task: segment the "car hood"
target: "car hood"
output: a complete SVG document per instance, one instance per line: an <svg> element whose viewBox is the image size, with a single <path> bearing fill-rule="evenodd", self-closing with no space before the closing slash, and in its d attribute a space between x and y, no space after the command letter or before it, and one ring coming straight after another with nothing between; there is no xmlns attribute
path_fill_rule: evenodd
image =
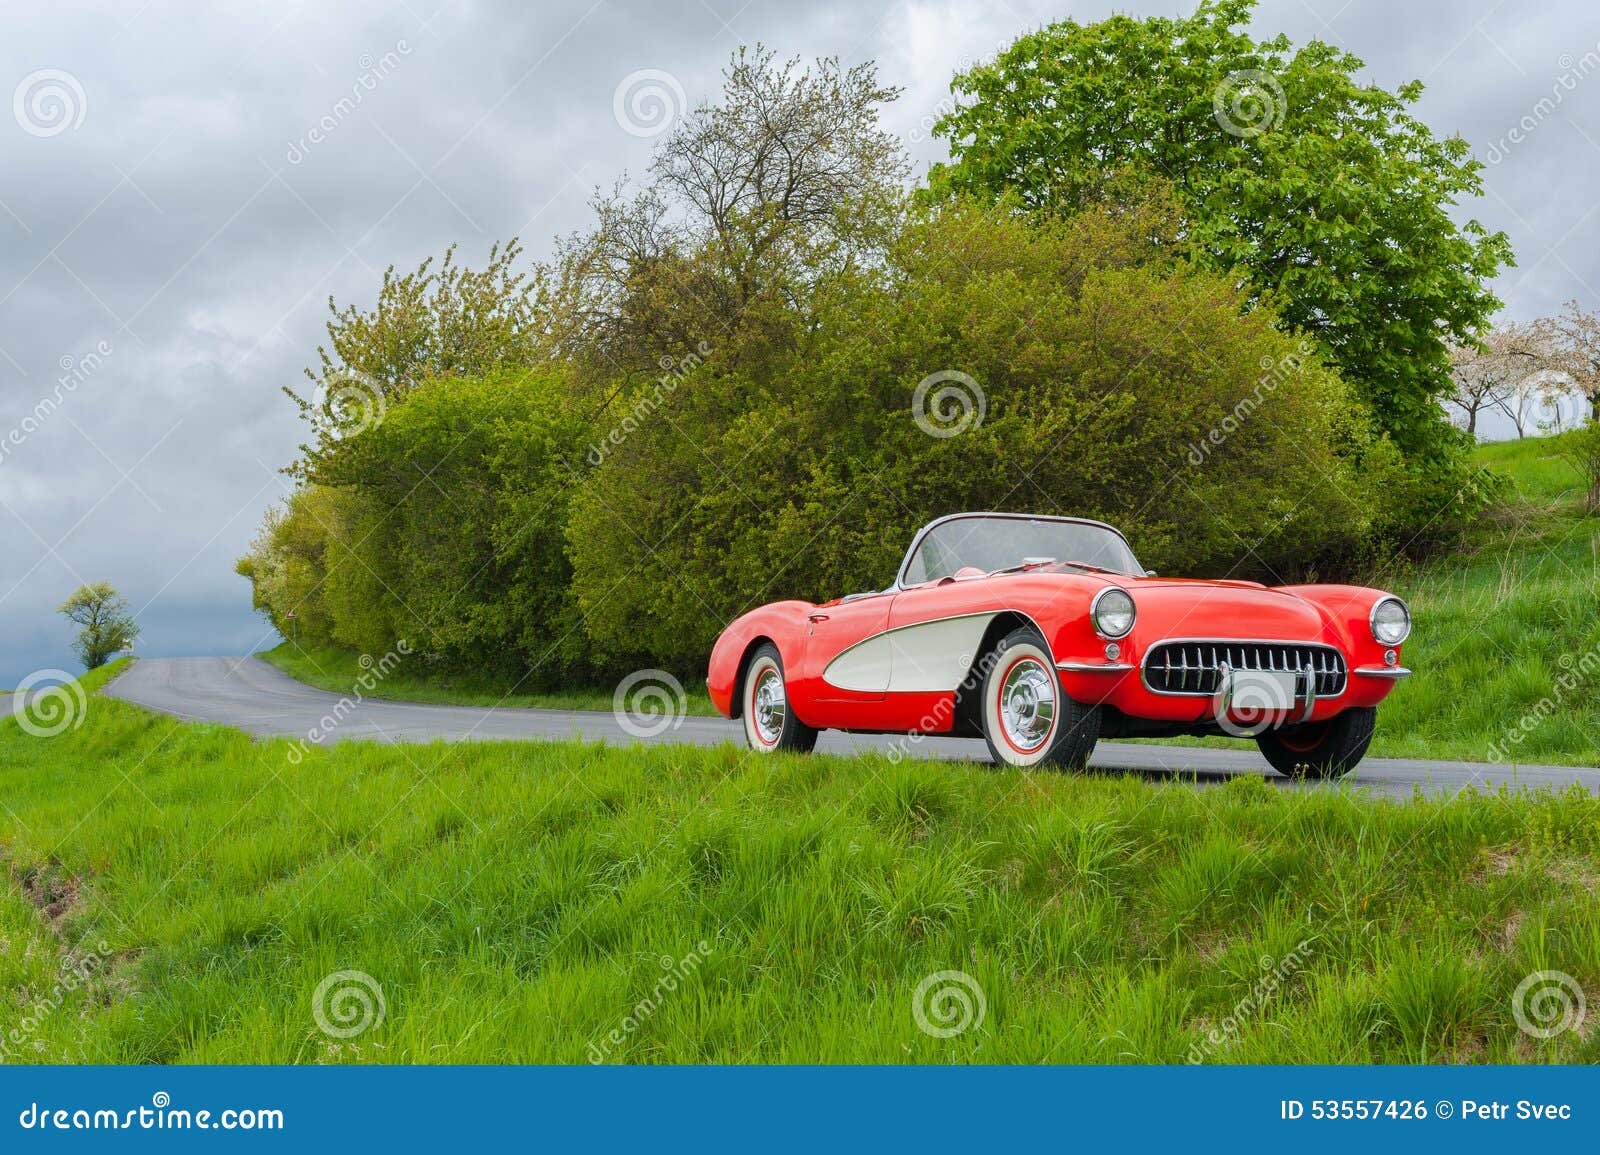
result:
<svg viewBox="0 0 1600 1155"><path fill-rule="evenodd" d="M1136 632L1143 637L1186 637L1324 641L1331 623L1318 605L1293 593L1245 581L1118 577L1106 577L1107 583L1121 586L1133 596L1138 612Z"/></svg>

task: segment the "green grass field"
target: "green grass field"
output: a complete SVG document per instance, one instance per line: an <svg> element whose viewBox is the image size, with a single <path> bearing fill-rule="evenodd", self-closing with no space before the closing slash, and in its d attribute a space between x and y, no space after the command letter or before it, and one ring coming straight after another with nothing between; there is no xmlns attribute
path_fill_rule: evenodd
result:
<svg viewBox="0 0 1600 1155"><path fill-rule="evenodd" d="M1517 988L1535 972L1560 972L1600 999L1600 800L1582 795L1381 801L1344 791L1287 791L1255 777L1212 789L1119 776L1030 775L963 765L822 757L757 757L734 748L622 750L562 743L395 747L353 742L291 761L289 744L155 715L91 693L81 725L53 737L30 737L9 714L0 722L1 836L10 884L0 900L0 987L6 994L6 1061L175 1062L1137 1062L1600 1061L1593 1021L1540 1040L1517 1027ZM1534 1027L1560 1018L1540 999L1523 999Z"/></svg>
<svg viewBox="0 0 1600 1155"><path fill-rule="evenodd" d="M1600 574L1600 519L1583 513L1581 476L1559 453L1559 439L1539 438L1485 445L1479 460L1510 478L1513 489L1506 503L1478 527L1465 547L1391 583L1409 600L1415 615L1415 635L1406 647L1406 663L1418 672L1381 707L1374 753L1489 760L1497 747L1507 760L1600 766Z"/></svg>

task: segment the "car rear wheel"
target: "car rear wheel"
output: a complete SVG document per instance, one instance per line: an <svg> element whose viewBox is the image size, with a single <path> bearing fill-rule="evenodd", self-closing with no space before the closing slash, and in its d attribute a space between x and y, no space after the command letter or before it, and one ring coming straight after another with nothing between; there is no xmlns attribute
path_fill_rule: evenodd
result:
<svg viewBox="0 0 1600 1155"><path fill-rule="evenodd" d="M804 753L814 748L819 732L801 722L789 706L782 660L777 648L769 643L761 646L751 658L742 686L741 712L745 737L749 746L758 752L769 753L781 750Z"/></svg>
<svg viewBox="0 0 1600 1155"><path fill-rule="evenodd" d="M1369 707L1347 709L1330 719L1268 731L1257 736L1257 743L1263 755L1276 771L1288 777L1329 779L1341 777L1354 769L1364 756L1370 744L1375 725L1376 709Z"/></svg>
<svg viewBox="0 0 1600 1155"><path fill-rule="evenodd" d="M996 763L1021 768L1045 766L1078 769L1085 767L1099 736L1100 709L1074 701L1063 692L1054 663L1044 641L1034 629L1023 627L1005 636L988 658L982 693L982 729L990 751Z"/></svg>

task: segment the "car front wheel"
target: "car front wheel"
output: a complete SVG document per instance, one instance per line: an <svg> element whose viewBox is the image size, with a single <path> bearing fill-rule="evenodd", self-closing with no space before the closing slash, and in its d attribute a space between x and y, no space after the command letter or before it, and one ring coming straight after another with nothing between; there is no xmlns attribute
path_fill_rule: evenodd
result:
<svg viewBox="0 0 1600 1155"><path fill-rule="evenodd" d="M1256 740L1263 755L1276 771L1288 777L1329 779L1341 777L1355 768L1365 755L1374 732L1376 709L1371 707L1350 708L1333 717L1322 721L1290 726L1258 735Z"/></svg>
<svg viewBox="0 0 1600 1155"><path fill-rule="evenodd" d="M757 752L770 753L781 750L804 753L813 750L819 732L801 722L789 706L781 656L775 646L765 643L752 656L743 681L741 709L744 732L748 745Z"/></svg>
<svg viewBox="0 0 1600 1155"><path fill-rule="evenodd" d="M1081 769L1085 766L1099 736L1100 713L1098 708L1079 703L1064 694L1052 658L1041 636L1025 626L1005 636L990 656L982 692L982 731L995 762L1019 768L1043 766Z"/></svg>

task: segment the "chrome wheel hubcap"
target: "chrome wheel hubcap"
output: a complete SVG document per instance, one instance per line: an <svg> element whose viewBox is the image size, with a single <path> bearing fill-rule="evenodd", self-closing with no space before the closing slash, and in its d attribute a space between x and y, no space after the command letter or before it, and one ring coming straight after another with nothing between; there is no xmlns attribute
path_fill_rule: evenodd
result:
<svg viewBox="0 0 1600 1155"><path fill-rule="evenodd" d="M1030 659L1018 663L1007 675L1000 694L1001 723L1011 744L1025 751L1031 751L1042 744L1051 731L1056 710L1056 695L1054 681L1041 663Z"/></svg>
<svg viewBox="0 0 1600 1155"><path fill-rule="evenodd" d="M769 746L776 743L786 720L786 700L783 682L780 674L775 669L767 668L759 674L752 700L752 721L762 741Z"/></svg>

